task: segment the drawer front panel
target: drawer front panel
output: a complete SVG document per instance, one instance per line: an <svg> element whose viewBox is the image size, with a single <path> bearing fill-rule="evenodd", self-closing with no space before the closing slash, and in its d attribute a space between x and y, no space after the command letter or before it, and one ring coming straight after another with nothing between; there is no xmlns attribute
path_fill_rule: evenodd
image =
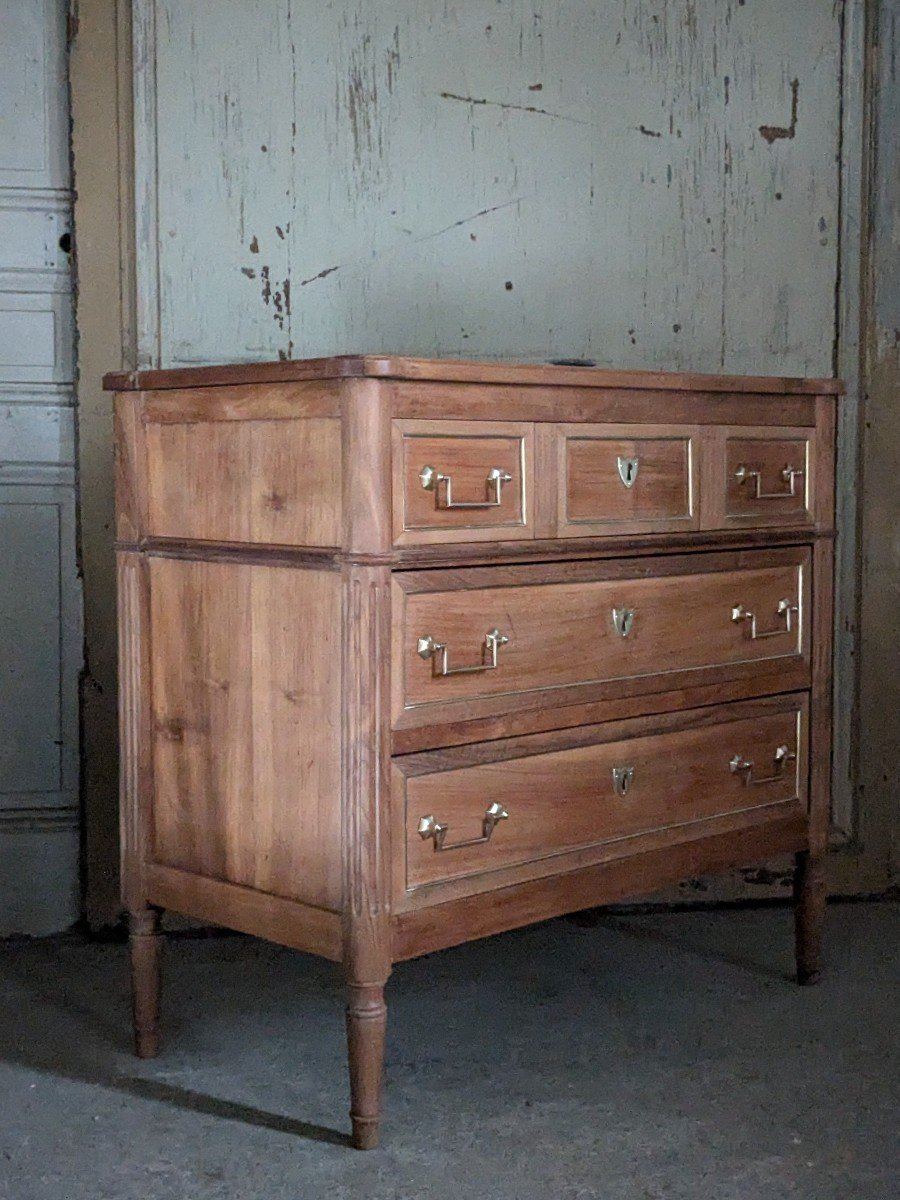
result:
<svg viewBox="0 0 900 1200"><path fill-rule="evenodd" d="M698 434L695 429L675 426L665 427L566 425L558 428L558 535L572 537L609 533L656 532L697 528L696 477Z"/></svg>
<svg viewBox="0 0 900 1200"><path fill-rule="evenodd" d="M784 710L669 732L583 745L554 752L441 769L447 759L434 754L437 770L428 774L427 755L416 756L418 772L405 778L406 889L492 872L619 839L680 827L754 809L806 801L805 705L788 699Z"/></svg>
<svg viewBox="0 0 900 1200"><path fill-rule="evenodd" d="M534 537L530 510L534 459L532 425L523 423L397 421L394 425L393 452L394 476L394 531L396 544L452 542Z"/></svg>
<svg viewBox="0 0 900 1200"><path fill-rule="evenodd" d="M814 510L815 468L810 431L770 430L728 430L724 438L724 497L723 526L764 526L812 523Z"/></svg>
<svg viewBox="0 0 900 1200"><path fill-rule="evenodd" d="M503 699L530 691L626 680L638 681L638 690L663 690L673 673L805 657L808 604L805 551L756 556L762 565L722 571L698 568L656 577L629 577L441 590L437 571L434 590L405 594L395 580L396 638L394 654L400 694L395 697L395 716L422 707L427 720L443 717L438 708L492 697L499 712ZM527 568L513 578L528 578ZM637 562L626 569L642 570ZM491 572L472 573L479 579Z"/></svg>

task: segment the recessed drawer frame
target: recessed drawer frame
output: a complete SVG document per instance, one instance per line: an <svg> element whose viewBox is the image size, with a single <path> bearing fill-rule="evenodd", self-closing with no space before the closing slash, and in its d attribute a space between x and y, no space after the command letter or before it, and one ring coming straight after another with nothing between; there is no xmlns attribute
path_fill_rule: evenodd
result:
<svg viewBox="0 0 900 1200"><path fill-rule="evenodd" d="M392 436L394 542L398 545L533 538L534 427L531 423L397 420L393 423Z"/></svg>
<svg viewBox="0 0 900 1200"><path fill-rule="evenodd" d="M767 427L724 427L708 433L712 466L706 499L711 528L753 528L812 525L815 521L820 463L816 448L815 431L808 428Z"/></svg>
<svg viewBox="0 0 900 1200"><path fill-rule="evenodd" d="M759 681L758 692L807 686L809 675L810 549L793 548L578 562L402 572L392 575L393 615L392 685L393 725L396 730L464 721L533 708L612 699L735 680Z"/></svg>
<svg viewBox="0 0 900 1200"><path fill-rule="evenodd" d="M678 712L403 756L393 759L392 824L395 853L394 906L398 911L581 867L600 861L808 811L808 701L805 693Z"/></svg>
<svg viewBox="0 0 900 1200"><path fill-rule="evenodd" d="M586 423L555 425L556 463L538 462L538 473L549 467L556 469L556 537L576 537L636 533L658 533L699 529L699 478L702 432L699 426L599 424Z"/></svg>

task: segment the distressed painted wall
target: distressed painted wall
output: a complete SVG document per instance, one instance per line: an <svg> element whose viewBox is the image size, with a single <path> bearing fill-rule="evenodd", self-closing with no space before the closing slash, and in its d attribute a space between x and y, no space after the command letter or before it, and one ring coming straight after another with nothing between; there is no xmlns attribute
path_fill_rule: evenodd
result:
<svg viewBox="0 0 900 1200"><path fill-rule="evenodd" d="M841 4L828 0L658 0L338 0L317 5L294 0L140 0L137 11L140 352L143 360L169 365L376 350L486 358L579 356L621 366L829 374L832 366L837 251Z"/></svg>
<svg viewBox="0 0 900 1200"><path fill-rule="evenodd" d="M57 933L79 917L79 728L77 699L81 652L80 587L76 570L74 355L69 237L72 199L67 139L69 113L66 87L65 0L0 0L0 935Z"/></svg>
<svg viewBox="0 0 900 1200"><path fill-rule="evenodd" d="M900 67L900 0L885 0L879 7L876 35L877 89L875 112L874 199L871 236L871 319L867 341L866 392L862 435L861 520L860 691L859 813L861 839L886 860L886 872L896 885L900 880L900 623L900 351Z"/></svg>

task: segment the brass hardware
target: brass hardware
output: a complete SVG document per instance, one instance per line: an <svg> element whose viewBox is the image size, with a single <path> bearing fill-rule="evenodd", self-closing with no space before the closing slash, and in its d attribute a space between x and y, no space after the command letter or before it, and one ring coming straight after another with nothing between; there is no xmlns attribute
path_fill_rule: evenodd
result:
<svg viewBox="0 0 900 1200"><path fill-rule="evenodd" d="M755 640L792 633L792 614L799 612L799 607L783 597L777 604L776 615L785 617L785 628L760 633L757 628L757 615L740 604L732 608L731 618L733 622L750 621L750 640Z"/></svg>
<svg viewBox="0 0 900 1200"><path fill-rule="evenodd" d="M486 634L482 648L482 658L484 659L485 652L489 652L489 661L472 666L456 667L451 668L448 661L449 655L448 644L436 642L431 636L420 637L417 641L417 654L425 660L432 659L432 676L437 678L454 675L484 672L498 668L498 649L509 642L509 638L495 628Z"/></svg>
<svg viewBox="0 0 900 1200"><path fill-rule="evenodd" d="M621 637L626 638L630 633L633 626L636 610L628 608L613 608L612 613L612 620L615 628Z"/></svg>
<svg viewBox="0 0 900 1200"><path fill-rule="evenodd" d="M626 796L634 779L635 769L632 765L625 767L613 767L612 772L614 787L616 794L621 797Z"/></svg>
<svg viewBox="0 0 900 1200"><path fill-rule="evenodd" d="M745 786L750 784L757 785L765 784L783 779L785 765L796 760L796 753L790 750L789 745L783 744L778 747L774 754L775 772L768 776L754 779L752 776L753 762L738 754L731 759L729 764L731 772L735 774L742 774Z"/></svg>
<svg viewBox="0 0 900 1200"><path fill-rule="evenodd" d="M741 463L735 472L735 478L742 484L751 479L755 480L755 492L751 499L760 500L790 498L796 496L795 485L796 478L804 476L804 470L794 468L788 464L780 473L780 477L789 484L788 490L784 491L768 492L762 492L762 474L761 470L748 467Z"/></svg>
<svg viewBox="0 0 900 1200"><path fill-rule="evenodd" d="M423 840L432 839L435 852L459 849L486 843L490 840L496 826L500 821L508 819L509 814L502 804L494 802L486 809L483 819L482 836L448 845L444 843L450 825L439 823L433 815L422 817L419 822L417 831Z"/></svg>
<svg viewBox="0 0 900 1200"><path fill-rule="evenodd" d="M619 476L622 483L626 488L632 488L637 477L639 466L639 458L618 456L617 459L617 467Z"/></svg>
<svg viewBox="0 0 900 1200"><path fill-rule="evenodd" d="M498 507L502 504L502 484L512 481L512 476L498 467L492 468L487 475L485 482L487 497L484 501L462 502L452 500L452 476L439 473L432 466L425 466L418 474L424 490L434 490L436 507L442 509L480 509ZM443 502L441 501L440 484L445 484Z"/></svg>

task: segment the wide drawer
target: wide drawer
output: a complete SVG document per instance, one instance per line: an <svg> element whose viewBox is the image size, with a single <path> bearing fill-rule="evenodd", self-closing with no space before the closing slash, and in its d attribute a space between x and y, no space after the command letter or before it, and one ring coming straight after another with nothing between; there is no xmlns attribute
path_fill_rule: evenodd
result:
<svg viewBox="0 0 900 1200"><path fill-rule="evenodd" d="M809 552L805 548L736 554L673 556L669 558L539 566L402 573L394 576L394 719L396 727L465 718L522 707L521 698L538 693L542 704L575 702L591 695L625 695L765 673L808 660ZM559 689L559 697L546 695L549 689Z"/></svg>
<svg viewBox="0 0 900 1200"><path fill-rule="evenodd" d="M591 848L644 835L672 842L703 835L697 824L763 821L790 805L806 807L806 698L796 696L678 714L649 733L623 737L621 729L639 724L632 722L435 752L395 760L396 811L402 814L406 853L401 892L519 867L518 879L572 868L557 856L577 853L580 864L592 859ZM554 737L564 748L540 752ZM474 888L503 885L480 879Z"/></svg>

